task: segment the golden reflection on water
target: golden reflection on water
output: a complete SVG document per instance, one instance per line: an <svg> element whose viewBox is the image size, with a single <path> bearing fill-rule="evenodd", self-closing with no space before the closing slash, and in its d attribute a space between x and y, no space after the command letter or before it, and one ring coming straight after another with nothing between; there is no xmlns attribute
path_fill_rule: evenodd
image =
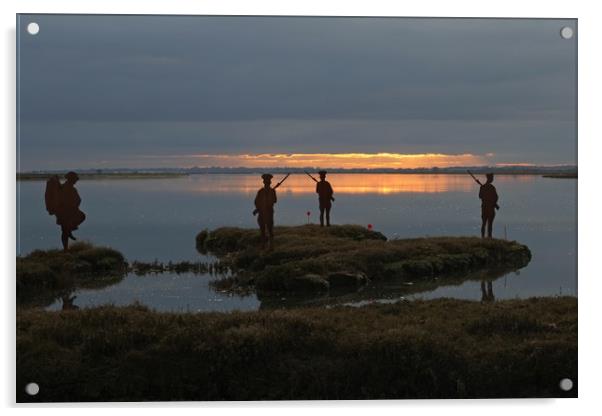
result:
<svg viewBox="0 0 602 416"><path fill-rule="evenodd" d="M328 174L327 179L331 184L336 194L380 194L415 193L468 192L476 191L478 186L469 175L442 174L334 174ZM207 175L192 175L189 180L194 181L193 190L200 193L235 193L254 194L263 185L259 175L236 174L209 174ZM315 194L315 183L307 176L303 174L291 174L287 180L278 188L278 193L295 194ZM527 182L535 180L535 177L526 175L498 175L495 180L496 184L511 181ZM280 181L285 175L275 175L272 186ZM485 178L479 178L484 182Z"/></svg>

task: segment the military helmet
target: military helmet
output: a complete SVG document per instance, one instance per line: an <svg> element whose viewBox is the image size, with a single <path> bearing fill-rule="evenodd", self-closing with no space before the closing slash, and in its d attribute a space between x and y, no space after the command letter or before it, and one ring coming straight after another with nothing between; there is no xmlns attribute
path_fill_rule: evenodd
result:
<svg viewBox="0 0 602 416"><path fill-rule="evenodd" d="M79 176L73 171L71 171L66 174L65 175L65 179L75 182L75 181L79 180Z"/></svg>
<svg viewBox="0 0 602 416"><path fill-rule="evenodd" d="M317 173L321 176L325 176L327 173L327 171L323 170L321 170Z"/></svg>
<svg viewBox="0 0 602 416"><path fill-rule="evenodd" d="M271 180L273 177L273 175L268 173L264 174L262 174L261 177L263 180Z"/></svg>

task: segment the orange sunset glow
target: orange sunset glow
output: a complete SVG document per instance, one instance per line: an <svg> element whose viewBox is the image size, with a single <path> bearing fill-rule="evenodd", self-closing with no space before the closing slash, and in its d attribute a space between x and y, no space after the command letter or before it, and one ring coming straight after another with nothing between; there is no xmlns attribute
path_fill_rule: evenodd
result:
<svg viewBox="0 0 602 416"><path fill-rule="evenodd" d="M337 195L371 194L388 195L404 193L428 193L455 192L478 192L478 187L469 175L443 174L439 175L433 174L355 174L333 173L328 175L327 180L331 182ZM261 179L258 174L239 174L235 175L219 174L187 177L180 182L165 182L163 190L175 191L188 190L190 181L199 185L192 188L199 193L241 193L252 197L262 185ZM301 173L294 173L278 189L279 195L290 195L315 194L316 184L307 176ZM525 182L536 180L531 176L509 176L501 175L496 178L496 183ZM284 174L276 174L271 185L274 185L283 178Z"/></svg>
<svg viewBox="0 0 602 416"><path fill-rule="evenodd" d="M181 156L182 159L191 160L194 165L201 166L242 167L255 168L286 167L297 168L310 167L351 169L356 168L374 169L383 168L419 168L487 165L489 155L427 153L413 154L391 153L295 153L289 154L281 153L277 154L200 154Z"/></svg>

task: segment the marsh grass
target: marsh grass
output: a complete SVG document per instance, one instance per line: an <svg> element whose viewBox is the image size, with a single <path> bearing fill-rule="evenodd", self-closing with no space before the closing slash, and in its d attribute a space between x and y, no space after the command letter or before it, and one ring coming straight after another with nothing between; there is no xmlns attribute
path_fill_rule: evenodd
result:
<svg viewBox="0 0 602 416"><path fill-rule="evenodd" d="M341 399L535 397L577 397L577 385L570 393L558 389L560 379L567 377L577 383L577 298L564 297L501 301L491 304L445 299L354 308L345 307L223 313L181 314L153 312L141 306L109 307L62 312L46 312L35 309L20 311L17 318L17 401L99 401ZM33 379L41 386L40 395L33 397L25 395L23 387Z"/></svg>
<svg viewBox="0 0 602 416"><path fill-rule="evenodd" d="M346 275L350 286L362 281L392 279L407 281L427 280L443 275L467 273L490 268L500 268L517 269L525 266L531 259L531 253L527 247L514 241L468 237L441 237L387 240L383 234L355 225L347 225L328 227L306 225L294 227L276 227L273 250L263 250L257 230L228 227L212 231L204 230L197 235L197 249L201 252L214 254L235 273L225 282L220 282L221 286L253 286L260 292L326 292L333 284L334 276L339 284L345 280L340 277Z"/></svg>

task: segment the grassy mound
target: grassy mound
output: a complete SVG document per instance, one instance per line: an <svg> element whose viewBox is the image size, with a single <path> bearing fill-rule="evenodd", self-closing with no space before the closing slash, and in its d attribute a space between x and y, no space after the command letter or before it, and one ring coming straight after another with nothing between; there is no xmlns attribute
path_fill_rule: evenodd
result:
<svg viewBox="0 0 602 416"><path fill-rule="evenodd" d="M17 291L17 297L20 301L31 295L38 295L64 289L73 289L79 287L94 287L112 283L121 278L127 269L127 265L122 254L115 250L105 247L95 247L88 243L78 242L70 247L68 253L61 250L37 250L24 257L17 257L16 267Z"/></svg>
<svg viewBox="0 0 602 416"><path fill-rule="evenodd" d="M371 231L359 226L349 225L326 227L308 225L293 227L277 227L275 231L274 250L262 250L258 230L234 228L220 228L213 231L203 231L197 235L197 247L199 251L213 253L232 269L235 275L229 283L239 287L253 285L261 292L322 292L343 286L360 286L367 281L391 278L413 281L451 274L466 273L483 269L504 267L515 268L523 267L530 261L531 253L527 247L513 241L467 237L443 237L408 239L387 241L381 233Z"/></svg>
<svg viewBox="0 0 602 416"><path fill-rule="evenodd" d="M473 398L498 397L577 397L577 386L570 392L562 392L557 385L566 376L577 382L577 299L565 297L502 301L491 304L446 299L354 308L317 308L233 313L175 314L152 312L142 307L106 307L65 312L21 311L17 318L17 401L101 401L319 399ZM33 379L42 386L38 396L26 396L23 387Z"/></svg>

